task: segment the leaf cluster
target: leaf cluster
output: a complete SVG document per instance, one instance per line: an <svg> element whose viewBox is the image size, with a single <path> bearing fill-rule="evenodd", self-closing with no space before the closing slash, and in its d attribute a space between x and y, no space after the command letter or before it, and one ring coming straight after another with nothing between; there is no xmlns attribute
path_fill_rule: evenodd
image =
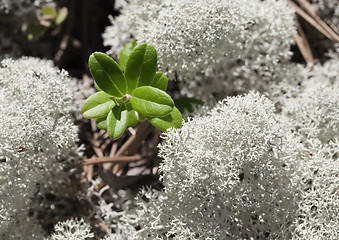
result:
<svg viewBox="0 0 339 240"><path fill-rule="evenodd" d="M167 89L168 79L162 72L156 72L157 68L157 53L155 49L152 45L144 44L137 46L135 41L125 45L119 56L119 64L104 53L96 52L89 57L89 67L92 75L95 81L95 86L99 91L88 98L80 110L85 118L94 118L99 128L106 130L111 138L116 139L120 137L127 128L136 124L137 122L147 120L160 130L165 131L169 128L180 128L182 124L182 117L180 111L176 108L173 99L164 91Z"/></svg>
<svg viewBox="0 0 339 240"><path fill-rule="evenodd" d="M38 17L37 22L33 22L29 24L25 32L26 37L30 40L35 40L43 36L45 33L49 28L54 26L54 27L58 26L63 23L66 19L68 15L68 11L66 7L64 7L56 9L53 7L46 5L41 8L41 16Z"/></svg>

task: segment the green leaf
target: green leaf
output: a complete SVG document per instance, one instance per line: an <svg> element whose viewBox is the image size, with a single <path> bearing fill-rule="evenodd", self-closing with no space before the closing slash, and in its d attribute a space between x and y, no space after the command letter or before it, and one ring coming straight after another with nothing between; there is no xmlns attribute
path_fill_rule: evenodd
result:
<svg viewBox="0 0 339 240"><path fill-rule="evenodd" d="M130 54L126 65L125 74L127 82L128 88L128 93L132 93L135 88L142 86L149 86L151 83L155 75L157 67L157 53L155 49L152 45L143 44L133 49L134 50Z"/></svg>
<svg viewBox="0 0 339 240"><path fill-rule="evenodd" d="M136 117L138 120L138 121L142 122L146 120L146 116L143 115L143 114L136 112Z"/></svg>
<svg viewBox="0 0 339 240"><path fill-rule="evenodd" d="M137 113L132 107L130 103L128 103L130 102L126 103L126 108L127 106L128 114L127 112L128 116L127 119L128 119L127 123L127 127L129 127L133 126L138 123L137 114Z"/></svg>
<svg viewBox="0 0 339 240"><path fill-rule="evenodd" d="M39 24L35 23L30 23L32 24L29 24L25 32L26 37L30 40L35 40L39 38L44 35L48 28Z"/></svg>
<svg viewBox="0 0 339 240"><path fill-rule="evenodd" d="M162 117L147 117L150 123L162 131L168 131L166 130L172 127L175 128L180 128L182 125L182 117L180 111L175 107L174 107L171 113L166 116Z"/></svg>
<svg viewBox="0 0 339 240"><path fill-rule="evenodd" d="M67 17L68 13L68 11L66 7L64 7L59 9L58 8L57 14L55 19L55 23L56 25L60 25L63 21L64 22Z"/></svg>
<svg viewBox="0 0 339 240"><path fill-rule="evenodd" d="M203 105L204 103L204 102L198 99L185 97L182 97L174 100L175 105L179 110L182 113L186 112L191 113L194 111L194 105Z"/></svg>
<svg viewBox="0 0 339 240"><path fill-rule="evenodd" d="M94 82L95 87L98 91L102 91L99 87L95 81Z"/></svg>
<svg viewBox="0 0 339 240"><path fill-rule="evenodd" d="M106 130L107 130L107 120L106 122L107 116L104 117L98 118L96 119L96 123L99 129Z"/></svg>
<svg viewBox="0 0 339 240"><path fill-rule="evenodd" d="M174 103L171 97L165 92L159 89L149 86L143 86L137 88L132 92L132 96L130 102L134 110L146 116L159 117L164 116L170 113L174 107Z"/></svg>
<svg viewBox="0 0 339 240"><path fill-rule="evenodd" d="M104 92L100 91L90 96L85 102L81 109L81 111L83 115L83 117L88 118L99 118L107 116L107 115L112 108L116 105L111 96Z"/></svg>
<svg viewBox="0 0 339 240"><path fill-rule="evenodd" d="M127 121L128 113L127 115L128 112L125 104L123 104L119 106L115 106L109 113L107 117L107 130L110 138L115 139L119 138L124 132L126 130L128 119Z"/></svg>
<svg viewBox="0 0 339 240"><path fill-rule="evenodd" d="M54 18L57 16L57 13L55 9L54 8L47 5L46 5L42 7L42 15L44 16L48 16Z"/></svg>
<svg viewBox="0 0 339 240"><path fill-rule="evenodd" d="M130 54L136 46L136 40L133 40L135 41L126 44L120 53L119 60L119 65L123 71L126 69L126 65L128 60L128 58Z"/></svg>
<svg viewBox="0 0 339 240"><path fill-rule="evenodd" d="M104 53L96 52L89 57L89 67L92 74L98 87L103 91L113 96L118 97L122 97L126 92L126 81L121 69L115 61Z"/></svg>
<svg viewBox="0 0 339 240"><path fill-rule="evenodd" d="M166 91L168 83L168 79L166 75L161 72L157 72L155 75L155 76L151 84L151 86L152 86L161 90Z"/></svg>

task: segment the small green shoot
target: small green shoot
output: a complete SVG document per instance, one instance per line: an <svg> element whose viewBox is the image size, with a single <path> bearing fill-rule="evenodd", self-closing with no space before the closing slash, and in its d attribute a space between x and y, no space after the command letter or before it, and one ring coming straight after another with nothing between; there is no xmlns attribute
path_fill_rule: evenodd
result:
<svg viewBox="0 0 339 240"><path fill-rule="evenodd" d="M99 129L106 130L112 139L118 139L128 127L133 126L140 121L148 120L152 124L160 130L165 131L170 128L180 128L182 125L182 117L180 111L176 108L173 99L164 91L167 89L168 81L167 76L160 72L156 72L157 68L157 53L155 49L152 45L144 44L137 46L135 41L125 45L120 55L119 64L104 53L96 52L89 57L89 68L95 81L95 85L99 92L92 95L87 99L81 109L82 114L86 118L91 118L95 119Z"/></svg>
<svg viewBox="0 0 339 240"><path fill-rule="evenodd" d="M28 24L25 34L29 41L30 40L36 40L43 36L49 28L58 26L66 20L68 13L68 11L66 7L64 7L57 9L51 6L46 5L41 8L41 16L40 16L34 21Z"/></svg>

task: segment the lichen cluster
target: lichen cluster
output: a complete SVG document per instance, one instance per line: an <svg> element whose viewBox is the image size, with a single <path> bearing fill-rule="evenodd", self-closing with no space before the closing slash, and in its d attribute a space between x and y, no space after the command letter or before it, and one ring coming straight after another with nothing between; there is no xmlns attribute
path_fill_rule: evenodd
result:
<svg viewBox="0 0 339 240"><path fill-rule="evenodd" d="M77 134L77 129L69 118L68 111L72 99L71 92L67 85L69 80L68 75L65 71L60 71L53 67L51 62L34 58L24 57L18 60L6 59L1 62L0 71L0 160L0 228L1 238L8 239L21 239L29 236L39 240L39 232L28 217L28 213L31 200L37 191L37 184L42 183L51 174L62 172L63 162L75 155Z"/></svg>
<svg viewBox="0 0 339 240"><path fill-rule="evenodd" d="M104 44L111 47L110 53L116 56L124 44L134 38L141 42L145 42L155 45L159 55L159 64L162 71L167 71L171 80L180 79L180 89L182 94L207 99L213 97L220 100L231 94L246 92L250 90L267 91L268 83L279 80L275 75L279 68L279 64L287 62L290 57L290 46L293 42L293 36L296 32L293 19L294 13L287 5L285 1L221 1L217 0L199 1L186 0L182 1L162 1L152 0L142 1L134 0L122 5L121 14L116 18L112 20L112 26L107 27L103 35Z"/></svg>

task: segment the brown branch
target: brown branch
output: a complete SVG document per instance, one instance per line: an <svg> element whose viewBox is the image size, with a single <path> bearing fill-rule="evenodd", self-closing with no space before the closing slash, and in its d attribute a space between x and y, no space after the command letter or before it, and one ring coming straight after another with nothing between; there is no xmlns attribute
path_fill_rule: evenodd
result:
<svg viewBox="0 0 339 240"><path fill-rule="evenodd" d="M109 229L104 223L100 222L98 224L108 235L110 233Z"/></svg>
<svg viewBox="0 0 339 240"><path fill-rule="evenodd" d="M313 66L314 62L314 58L312 53L311 48L307 39L298 21L296 19L297 25L297 29L298 33L294 36L295 41L303 57L307 63L311 63Z"/></svg>
<svg viewBox="0 0 339 240"><path fill-rule="evenodd" d="M114 157L116 154L117 149L118 145L117 141L116 143L115 141L112 145L112 146L110 150L109 157ZM113 165L110 161L109 163L104 163L103 165L103 169L111 169Z"/></svg>
<svg viewBox="0 0 339 240"><path fill-rule="evenodd" d="M151 124L145 121L145 122L140 123L136 128L136 134L131 136L120 148L116 154L116 155L120 155L124 154L128 155L133 154L137 151L142 143L142 142L148 135L151 129Z"/></svg>
<svg viewBox="0 0 339 240"><path fill-rule="evenodd" d="M315 19L315 20L323 29L325 31L332 37L332 40L337 41L339 41L338 29L333 25L332 24L330 25L328 24L323 20L321 18L315 7L309 2L306 0L296 0L306 11L309 15Z"/></svg>
<svg viewBox="0 0 339 240"><path fill-rule="evenodd" d="M295 10L297 14L314 27L320 32L324 35L331 40L335 41L339 41L339 37L334 31L327 29L329 28L324 21L321 20L320 17L317 16L313 18L309 15L300 7L291 0L287 0L287 3ZM309 13L310 11L312 15L315 14L313 10L309 10ZM310 8L307 4L307 9L311 9ZM328 27L324 27L325 24ZM316 19L319 21L321 22L317 22ZM305 1L303 4L305 5Z"/></svg>
<svg viewBox="0 0 339 240"><path fill-rule="evenodd" d="M105 163L126 163L138 161L149 158L149 157L138 155L134 155L136 156L116 156L112 157L106 156L98 157L94 157L87 159L83 159L85 160L81 163L80 164L84 166L96 164Z"/></svg>
<svg viewBox="0 0 339 240"><path fill-rule="evenodd" d="M85 167L87 167L87 171L86 178L87 176L87 181L90 182L93 180L93 165L88 165Z"/></svg>
<svg viewBox="0 0 339 240"><path fill-rule="evenodd" d="M118 145L116 142L114 143L113 144L110 151L109 156L112 157L115 155L117 150Z"/></svg>
<svg viewBox="0 0 339 240"><path fill-rule="evenodd" d="M145 121L146 122L143 122L138 125L136 130L136 134L131 136L120 148L116 154L116 156L120 156L124 154L127 155L134 154L140 147L143 141L149 134L152 128L151 129L151 124ZM115 174L127 164L122 162L117 164L116 164L113 169L113 173L115 173Z"/></svg>

